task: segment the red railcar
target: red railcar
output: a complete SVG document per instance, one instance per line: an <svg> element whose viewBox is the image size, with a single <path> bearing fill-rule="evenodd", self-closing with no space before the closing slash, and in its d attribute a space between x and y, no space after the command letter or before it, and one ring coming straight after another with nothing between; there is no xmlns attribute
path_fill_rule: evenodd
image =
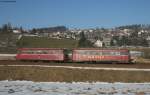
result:
<svg viewBox="0 0 150 95"><path fill-rule="evenodd" d="M63 49L48 48L22 48L18 49L18 54L16 55L16 59L19 60L40 60L55 61L64 61L64 54Z"/></svg>
<svg viewBox="0 0 150 95"><path fill-rule="evenodd" d="M101 62L116 62L125 63L129 63L130 61L130 55L128 50L126 49L97 49L91 48L93 49L74 49L72 55L72 61L75 62L90 62L88 61L93 62L98 62L96 61Z"/></svg>

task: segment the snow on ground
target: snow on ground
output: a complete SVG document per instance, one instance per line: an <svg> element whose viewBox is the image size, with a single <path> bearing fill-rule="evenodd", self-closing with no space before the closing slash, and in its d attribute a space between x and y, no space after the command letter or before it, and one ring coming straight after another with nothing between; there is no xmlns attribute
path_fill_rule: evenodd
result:
<svg viewBox="0 0 150 95"><path fill-rule="evenodd" d="M0 95L99 95L101 94L106 95L110 94L109 95L115 94L116 95L150 95L150 83L109 83L97 82L93 83L83 82L74 82L70 83L60 82L40 82L22 81L0 81Z"/></svg>

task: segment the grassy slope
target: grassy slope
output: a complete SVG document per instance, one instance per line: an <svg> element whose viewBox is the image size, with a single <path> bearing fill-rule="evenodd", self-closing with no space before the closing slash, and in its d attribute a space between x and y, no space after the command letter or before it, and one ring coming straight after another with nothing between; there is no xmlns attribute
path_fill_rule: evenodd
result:
<svg viewBox="0 0 150 95"><path fill-rule="evenodd" d="M2 47L0 47L0 53L16 53L16 48L18 47L14 46L12 46L12 43L15 45L17 40L17 35L12 34L8 34L0 33L0 43L3 43ZM10 44L11 42L11 45L7 46L6 45L8 44L8 40ZM5 44L4 45L4 43L5 43Z"/></svg>
<svg viewBox="0 0 150 95"><path fill-rule="evenodd" d="M53 81L70 82L74 81L85 82L87 81L92 82L96 81L107 82L150 82L150 72L134 71L114 71L96 70L79 70L73 69L55 68L49 68L31 67L10 67L6 66L4 67L0 67L0 80L21 80L38 81Z"/></svg>
<svg viewBox="0 0 150 95"><path fill-rule="evenodd" d="M42 47L45 48L43 47L48 48L73 48L77 47L78 42L76 40L70 39L54 39L43 37L23 37L18 43L18 47L32 47L30 48L34 47L38 47L37 48Z"/></svg>

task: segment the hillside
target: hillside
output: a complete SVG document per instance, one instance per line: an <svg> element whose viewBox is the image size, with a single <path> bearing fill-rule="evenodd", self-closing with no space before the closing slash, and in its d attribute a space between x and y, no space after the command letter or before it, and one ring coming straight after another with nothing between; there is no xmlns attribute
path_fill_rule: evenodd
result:
<svg viewBox="0 0 150 95"><path fill-rule="evenodd" d="M10 33L1 33L0 31L0 53L16 53L16 47L17 49L16 44L18 35L17 35Z"/></svg>
<svg viewBox="0 0 150 95"><path fill-rule="evenodd" d="M31 47L38 48L76 48L78 44L78 41L71 39L55 39L44 37L23 37L17 42L17 46L20 47L26 47L33 48Z"/></svg>

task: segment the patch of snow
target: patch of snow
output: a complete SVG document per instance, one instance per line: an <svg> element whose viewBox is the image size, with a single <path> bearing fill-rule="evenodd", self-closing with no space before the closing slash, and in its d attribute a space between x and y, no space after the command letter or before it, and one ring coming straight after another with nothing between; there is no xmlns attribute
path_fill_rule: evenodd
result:
<svg viewBox="0 0 150 95"><path fill-rule="evenodd" d="M128 95L126 94L135 95L141 93L145 95L149 95L150 93L150 83L114 83L96 82L91 83L85 82L74 82L70 83L60 82L41 82L23 81L9 81L5 80L7 81L0 81L0 95L99 95L101 94L106 95L111 94L120 95Z"/></svg>

